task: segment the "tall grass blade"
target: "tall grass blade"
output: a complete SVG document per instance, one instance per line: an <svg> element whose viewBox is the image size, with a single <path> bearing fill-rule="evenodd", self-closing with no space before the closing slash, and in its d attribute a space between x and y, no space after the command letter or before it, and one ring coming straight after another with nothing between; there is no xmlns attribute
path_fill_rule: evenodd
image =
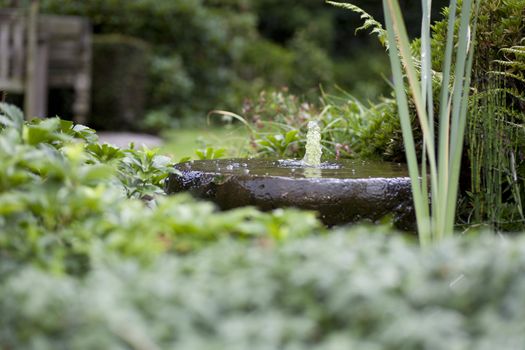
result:
<svg viewBox="0 0 525 350"><path fill-rule="evenodd" d="M432 0L422 0L422 15L421 38L421 90L426 93L423 94L423 104L427 104L427 114L430 121L434 121L433 114L433 103L432 84L431 55L430 39L431 17L431 12ZM434 123L430 122L430 134L434 136Z"/></svg>
<svg viewBox="0 0 525 350"><path fill-rule="evenodd" d="M433 0L422 0L422 13L421 36L421 86L423 105L427 105L427 117L429 121L430 135L434 140L433 105L432 80L431 58L430 37L431 5ZM424 143L422 153L422 174L427 174L427 148ZM422 178L422 188L424 196L428 197L428 178L424 175Z"/></svg>
<svg viewBox="0 0 525 350"><path fill-rule="evenodd" d="M443 76L441 85L440 98L439 124L440 128L439 133L439 147L440 151L439 158L439 188L444 189L449 188L449 170L450 166L449 162L450 144L450 124L451 102L449 99L449 89L451 77L452 59L456 18L456 14L457 4L456 0L450 0L447 32L447 36L444 59L442 68ZM438 200L440 204L436 209L438 212L438 216L446 215L447 210L446 206L448 195L448 191L440 191ZM446 227L443 227L439 230L444 231Z"/></svg>
<svg viewBox="0 0 525 350"><path fill-rule="evenodd" d="M434 140L430 128L430 122L426 110L426 106L424 105L417 72L414 63L410 48L410 44L398 1L396 0L387 0L387 11L390 11L390 16L392 23L392 29L396 35L397 43L401 60L402 60L405 71L408 81L408 86L411 92L412 97L415 104L419 122L423 135L423 141L426 147L430 172L431 184L431 192L434 197L438 193L437 184L437 170Z"/></svg>
<svg viewBox="0 0 525 350"><path fill-rule="evenodd" d="M412 55L409 41L398 0L383 0L386 28L389 46L388 50L392 69L394 88L411 182L420 242L424 246L453 233L453 229L459 185L459 180L470 88L470 73L472 69L474 46L471 42L470 23L474 9L474 18L477 18L480 0L462 0L462 5L455 60L453 61L457 6L457 0L451 0L449 8L448 29L441 77L441 81L438 140L436 149L434 118L434 102L433 77L440 74L434 74L431 66L432 52L430 42L432 0L422 0L421 51L421 72L417 70L418 64ZM410 114L408 93L415 105L418 120L423 136L423 145L421 171L418 162ZM428 194L427 175L427 165L430 173L430 200ZM475 37L476 25L474 20L472 37ZM339 4L340 6L352 9L352 5L347 6Z"/></svg>
<svg viewBox="0 0 525 350"><path fill-rule="evenodd" d="M461 96L455 98L458 100L453 102L459 104L456 116L454 109L452 116L457 119L458 129L455 135L456 139L452 138L451 155L451 167L449 193L447 204L446 223L445 229L452 229L454 223L457 199L462 155L469 99L469 94L471 79L471 73L475 48L472 42L461 42L462 39L466 41L476 37L477 27L477 22L480 0L476 0L474 7L474 19L472 27L472 33L462 33L468 38L460 37L460 43L458 51L458 59L465 59L464 55L468 54L466 61L466 65L462 79L463 84L461 92ZM470 24L470 16L465 15L471 13L471 1L464 1L469 3L467 8L462 7L462 17L469 17L469 19L462 18L462 24L466 21L466 28L460 28L460 35L462 29L470 31L469 22ZM461 51L462 47L466 45L465 52ZM454 81L457 83L457 76Z"/></svg>
<svg viewBox="0 0 525 350"><path fill-rule="evenodd" d="M421 244L425 246L429 244L432 240L431 234L428 197L423 196L420 180L420 176L409 111L408 104L408 99L405 91L402 65L397 45L390 45L389 54L391 62L395 93L396 97L405 146L405 150L411 181L412 191L415 208L417 225ZM397 43L396 33L394 30L394 24L391 18L391 13L388 9L388 0L383 0L383 4L385 11L385 20L387 29L388 39L390 43Z"/></svg>
<svg viewBox="0 0 525 350"><path fill-rule="evenodd" d="M413 186L413 192L416 208L421 214L417 216L417 220L425 220L425 223L419 224L421 244L426 245L429 241L438 240L453 233L462 149L464 138L473 54L473 47L470 42L470 25L472 9L472 0L463 0L454 69L454 81L451 96L449 90L452 68L452 54L454 41L456 16L456 0L452 0L449 15L449 31L447 35L440 102L439 148L435 149L433 118L433 95L430 38L430 14L431 0L422 0L423 14L421 36L421 81L419 81L399 5L398 0L384 0L385 18L390 43L397 43L391 46L389 54L394 75L394 83L402 129L410 128L410 116L406 110L407 96L404 90L403 71L408 81L408 87L415 105L418 118L423 135L424 149L422 169L426 169L427 158L430 172L431 204L430 208L428 199L417 198L425 196L426 188L421 187L419 179L411 179L418 184ZM415 154L413 135L403 129L404 140L409 168L418 166L408 159L408 155ZM426 208L417 208L418 202ZM440 163L435 163L437 155ZM428 216L423 219L423 213ZM411 178L415 172L411 171Z"/></svg>

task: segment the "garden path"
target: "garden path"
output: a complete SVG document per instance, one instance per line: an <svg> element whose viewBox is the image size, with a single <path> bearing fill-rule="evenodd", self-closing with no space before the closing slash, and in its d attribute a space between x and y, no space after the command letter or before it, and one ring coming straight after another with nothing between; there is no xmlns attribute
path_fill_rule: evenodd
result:
<svg viewBox="0 0 525 350"><path fill-rule="evenodd" d="M123 148L129 147L129 143L133 142L136 147L141 147L144 145L150 148L158 147L162 145L163 141L161 138L153 135L139 133L125 132L98 132L99 139L101 143L105 142Z"/></svg>

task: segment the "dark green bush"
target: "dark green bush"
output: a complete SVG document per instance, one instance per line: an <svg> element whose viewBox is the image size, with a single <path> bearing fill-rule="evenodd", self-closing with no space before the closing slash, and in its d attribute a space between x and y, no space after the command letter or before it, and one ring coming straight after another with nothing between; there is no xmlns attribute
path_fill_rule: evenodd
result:
<svg viewBox="0 0 525 350"><path fill-rule="evenodd" d="M494 236L452 240L425 251L397 236L386 236L377 229L361 228L345 234L341 233L292 241L280 247L250 247L234 242L224 242L189 256L158 259L151 267L144 269L130 261L116 261L109 256L99 256L94 270L81 280L67 277L55 277L29 267L3 278L0 285L0 347L7 349L110 349L133 348L156 349L401 349L407 350L426 349L521 349L525 343L525 242L523 238L505 240Z"/></svg>
<svg viewBox="0 0 525 350"><path fill-rule="evenodd" d="M347 91L360 100L376 102L380 100L379 96L389 96L391 92L391 87L389 82L390 76L390 65L387 54L385 56L385 49L378 44L377 47L369 47L361 49L357 49L352 52L351 57L335 61L334 73L337 77L337 83Z"/></svg>
<svg viewBox="0 0 525 350"><path fill-rule="evenodd" d="M122 130L136 129L144 116L149 78L147 73L150 66L151 55L150 50L146 43L138 39L119 35L100 35L93 38L93 64L92 111L89 124L97 129Z"/></svg>
<svg viewBox="0 0 525 350"><path fill-rule="evenodd" d="M174 115L180 118L189 114L192 110L187 110L185 106L195 92L196 87L195 83L186 70L182 58L177 53L169 56L164 56L158 55L153 57L151 64L150 79L148 93L148 106L155 109L152 114L164 112L166 114ZM179 107L174 109L174 105ZM180 115L175 114L180 113Z"/></svg>

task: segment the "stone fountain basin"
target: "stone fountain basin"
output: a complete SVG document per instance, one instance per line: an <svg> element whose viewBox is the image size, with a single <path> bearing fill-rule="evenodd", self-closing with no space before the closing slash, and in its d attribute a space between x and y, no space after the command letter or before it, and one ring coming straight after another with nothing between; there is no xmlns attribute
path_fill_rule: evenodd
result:
<svg viewBox="0 0 525 350"><path fill-rule="evenodd" d="M395 226L400 230L415 231L415 218L412 200L410 180L406 166L395 163L344 160L332 163L324 163L321 168L301 167L298 161L281 161L265 159L222 159L193 161L178 164L174 167L181 173L169 175L166 187L167 194L187 191L196 197L213 201L223 210L246 206L255 206L265 211L286 207L293 207L317 211L322 222L329 226L339 225L364 221L375 222L391 214Z"/></svg>

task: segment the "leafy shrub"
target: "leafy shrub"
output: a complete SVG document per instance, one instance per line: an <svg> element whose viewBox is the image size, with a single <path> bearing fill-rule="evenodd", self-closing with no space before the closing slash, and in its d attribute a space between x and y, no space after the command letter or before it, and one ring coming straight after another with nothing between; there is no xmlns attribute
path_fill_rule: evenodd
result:
<svg viewBox="0 0 525 350"><path fill-rule="evenodd" d="M337 78L337 84L360 100L365 101L379 102L381 96L389 96L391 92L390 82L387 80L391 77L390 68L387 55L385 55L384 48L378 47L368 47L363 49L356 49L350 58L344 59L336 60L334 64L334 73Z"/></svg>
<svg viewBox="0 0 525 350"><path fill-rule="evenodd" d="M243 107L243 115L248 124L252 139L251 146L254 153L260 156L288 158L302 158L304 154L308 121L317 120L321 126L323 153L323 157L328 159L351 158L383 159L393 161L403 161L404 157L402 137L394 99L384 99L379 103L366 106L353 96L343 93L336 95L324 95L318 103L311 103L292 94L285 90L262 92L256 100L246 100Z"/></svg>
<svg viewBox="0 0 525 350"><path fill-rule="evenodd" d="M491 62L499 57L499 51L500 49L518 45L522 42L524 36L523 21L523 12L524 4L523 0L509 0L501 2L482 2L479 8L476 50L476 56L474 70L476 74L475 78L479 79L490 70ZM437 22L433 25L432 32L432 39L431 44L434 49L434 53L432 58L433 64L433 68L437 71L441 70L446 35L447 25L448 8L444 8L442 14L445 19ZM473 84L477 85L475 79Z"/></svg>
<svg viewBox="0 0 525 350"><path fill-rule="evenodd" d="M54 276L29 268L3 278L0 287L0 348L62 349L176 348L187 349L444 349L520 349L524 343L525 305L525 242L523 237L506 241L494 236L451 240L424 251L396 236L385 236L378 229L360 228L350 233L340 233L292 241L283 246L273 247L265 245L249 247L233 242L223 242L190 256L163 258L144 270L134 262L116 261L107 256L97 259L96 268L82 280Z"/></svg>
<svg viewBox="0 0 525 350"><path fill-rule="evenodd" d="M150 70L150 78L148 96L148 106L158 112L162 111L167 114L175 115L180 119L192 112L183 107L176 108L176 106L184 106L195 92L196 86L194 81L187 71L183 60L180 55L176 54L170 55L155 55L152 60ZM176 115L178 113L182 115Z"/></svg>
<svg viewBox="0 0 525 350"><path fill-rule="evenodd" d="M90 119L90 125L99 129L113 130L136 129L144 115L148 80L147 69L150 65L150 51L146 43L138 39L116 35L99 35L94 37L93 44L93 92L92 115Z"/></svg>
<svg viewBox="0 0 525 350"><path fill-rule="evenodd" d="M322 50L319 46L312 42L301 32L293 38L290 44L292 51L295 55L293 64L295 68L290 85L295 91L302 91L307 92L312 89L317 90L317 86L326 86L330 87L334 80L333 71L333 64L326 52Z"/></svg>
<svg viewBox="0 0 525 350"><path fill-rule="evenodd" d="M318 231L320 225L313 213L303 213L293 210L262 213L252 208L247 208L221 213L211 204L198 202L185 195L166 197L162 196L164 179L173 171L170 158L157 154L154 150L121 149L105 144L96 143L97 137L93 130L58 118L37 120L24 125L22 113L12 106L0 104L0 203L0 258L14 268L25 263L31 263L56 272L83 273L90 269L92 250L101 247L120 256L130 256L146 262L162 252L189 252L227 235L239 237L277 241Z"/></svg>

